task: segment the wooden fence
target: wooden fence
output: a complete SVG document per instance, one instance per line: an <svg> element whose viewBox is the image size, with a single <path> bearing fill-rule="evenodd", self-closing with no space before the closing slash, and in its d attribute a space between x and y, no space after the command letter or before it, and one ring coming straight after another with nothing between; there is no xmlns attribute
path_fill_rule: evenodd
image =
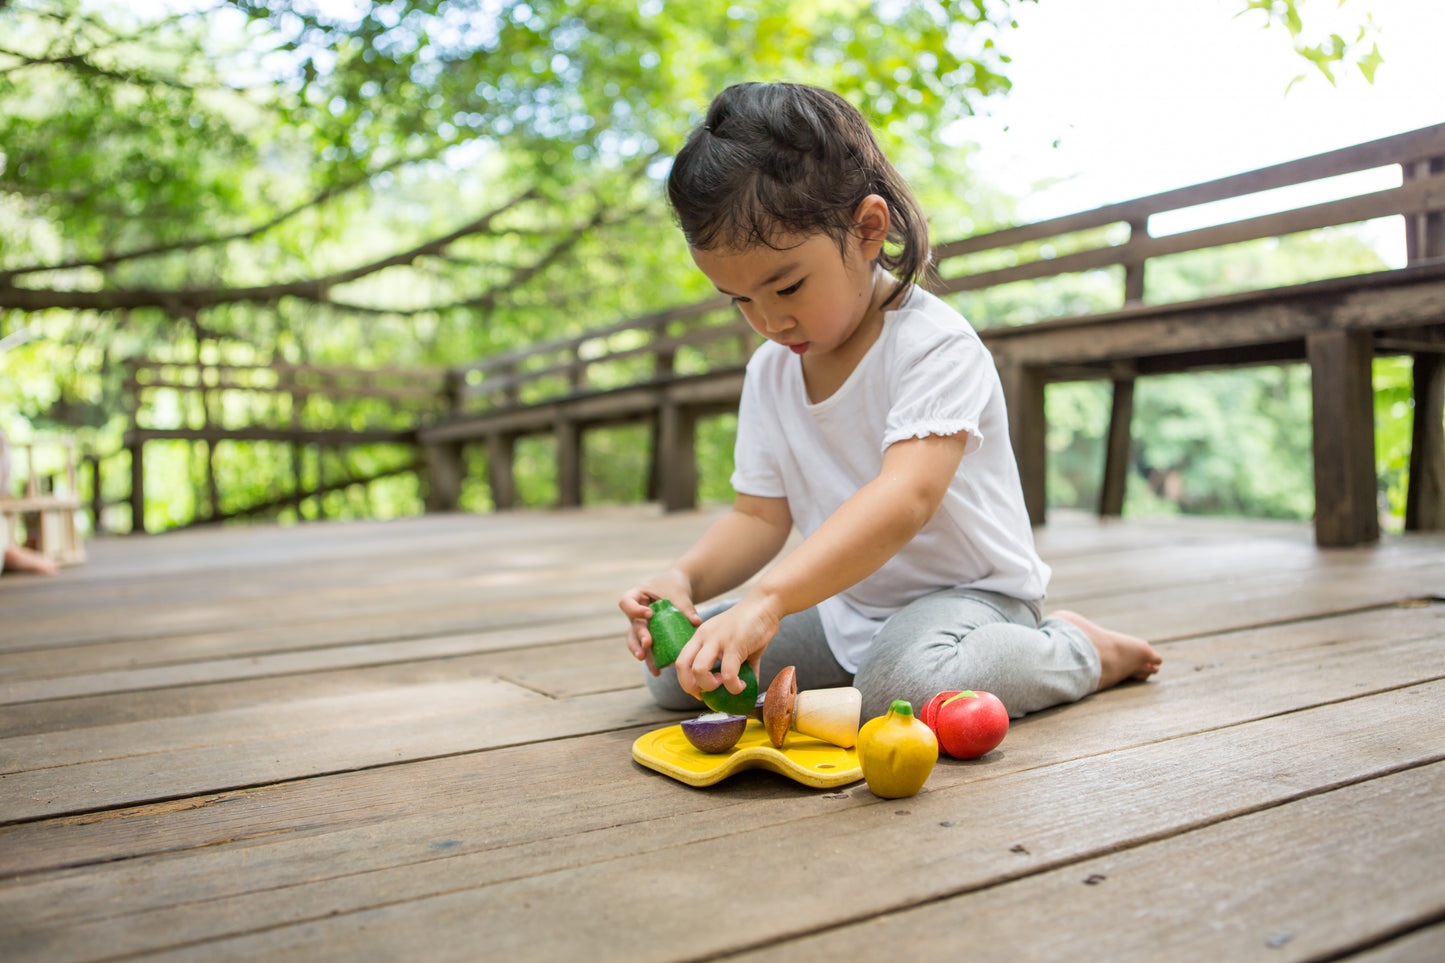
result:
<svg viewBox="0 0 1445 963"><path fill-rule="evenodd" d="M416 449L416 423L442 415L450 401L451 376L443 369L366 369L288 364L249 365L139 360L129 362L125 387L130 400L131 423L124 442L130 453L131 531L145 531L146 444L159 441L183 441L204 446L207 512L194 519L199 524L270 512L312 500L320 516L324 494L400 473L425 470L425 464L415 455L388 467L360 474L334 470L328 478L324 455L362 445L389 443ZM216 446L236 442L276 442L290 447L291 484L245 506L223 507L215 460ZM162 406L168 414L164 428L154 423ZM312 460L314 480L308 481L307 459ZM97 469L92 489L102 490ZM95 507L97 527L103 505Z"/></svg>
<svg viewBox="0 0 1445 963"><path fill-rule="evenodd" d="M1135 382L1142 375L1250 365L1308 362L1314 373L1316 528L1321 545L1367 542L1378 536L1369 360L1377 353L1408 353L1414 358L1416 427L1410 473L1409 528L1445 526L1445 444L1441 444L1441 349L1445 318L1445 125L1437 126L1071 215L942 244L936 250L943 295L1108 268L1122 273L1121 308L1114 312L987 329L980 333L995 355L1009 398L1013 436L1032 518L1040 524L1046 516L1045 389L1050 382L1108 379L1114 391L1099 509L1105 516L1122 513ZM434 465L460 466L462 446L481 441L488 446L494 496L499 507L512 504L511 450L517 436L547 432L556 436L560 499L565 506L581 503L582 435L590 426L646 419L654 426L653 490L670 510L695 503L694 424L699 417L736 408L746 353L681 376L671 362L684 337L699 343L747 333L739 321L669 334L670 322L709 316L725 307L716 299L484 362L486 375L462 401L454 417L418 431ZM1167 305L1146 304L1146 271L1150 259L1403 214L1411 266L1402 270ZM1161 214L1381 167L1399 168L1402 185L1167 236L1151 236L1149 219ZM652 365L623 386L590 385L585 374L594 366L650 355ZM1022 263L949 274L950 261L1014 257ZM1126 236L1114 244L1097 241L1120 225ZM610 350L608 338L631 336L624 349ZM484 397L487 406L473 411L469 402Z"/></svg>
<svg viewBox="0 0 1445 963"><path fill-rule="evenodd" d="M1370 360L1377 354L1410 354L1414 363L1415 420L1406 519L1407 528L1445 528L1445 444L1442 440L1445 332L1445 124L1092 210L942 244L935 249L943 295L1104 269L1121 273L1120 308L1109 312L987 328L980 333L993 352L1008 395L1012 432L1032 519L1041 524L1046 514L1045 392L1049 383L1104 379L1114 386L1099 511L1112 516L1123 511L1135 380L1147 375L1264 364L1309 363L1313 376L1316 535L1323 546L1368 542L1378 537ZM653 440L648 492L670 509L690 508L696 500L695 427L699 418L736 409L746 359L758 340L721 298L714 298L493 357L444 373L412 373L418 380L381 388L351 381L311 386L281 366L270 391L295 398L315 393L410 393L426 402L406 429L390 428L387 439L415 443L424 454L431 509L456 508L470 444L486 445L493 501L499 509L514 505L513 454L517 439L531 434L555 437L559 500L564 506L582 503L583 434L598 426L630 422L650 424ZM1404 216L1409 264L1404 269L1169 304L1149 304L1146 277L1153 259L1391 216ZM1400 185L1166 236L1150 234L1151 218L1194 207L1378 168L1398 169ZM246 430L208 425L163 433L138 426L130 436L138 467L142 442L159 437L188 437L212 445ZM264 437L305 445L346 445L363 440L358 432L311 432L294 427L265 429ZM226 376L196 368L172 388L205 394L227 387L204 382ZM407 375L331 368L339 379ZM140 376L159 367L137 366L136 391L161 386Z"/></svg>

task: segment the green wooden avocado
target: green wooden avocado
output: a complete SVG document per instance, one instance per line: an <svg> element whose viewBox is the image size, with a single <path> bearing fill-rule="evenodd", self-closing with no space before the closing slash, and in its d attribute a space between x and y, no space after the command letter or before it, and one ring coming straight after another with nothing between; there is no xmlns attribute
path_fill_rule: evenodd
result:
<svg viewBox="0 0 1445 963"><path fill-rule="evenodd" d="M660 599L650 604L653 614L650 618L648 627L652 640L652 651L654 663L659 669L672 664L696 631L687 616L666 599Z"/></svg>

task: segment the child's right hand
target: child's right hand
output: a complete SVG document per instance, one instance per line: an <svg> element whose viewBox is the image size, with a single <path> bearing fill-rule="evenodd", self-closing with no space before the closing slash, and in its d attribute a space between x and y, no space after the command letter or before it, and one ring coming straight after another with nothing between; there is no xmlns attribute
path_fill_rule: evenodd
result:
<svg viewBox="0 0 1445 963"><path fill-rule="evenodd" d="M692 600L690 580L675 570L655 577L626 591L619 601L619 607L629 621L628 648L634 658L644 662L653 676L661 675L652 658L652 639L647 628L652 614L650 604L660 599L667 599L697 627L703 623Z"/></svg>

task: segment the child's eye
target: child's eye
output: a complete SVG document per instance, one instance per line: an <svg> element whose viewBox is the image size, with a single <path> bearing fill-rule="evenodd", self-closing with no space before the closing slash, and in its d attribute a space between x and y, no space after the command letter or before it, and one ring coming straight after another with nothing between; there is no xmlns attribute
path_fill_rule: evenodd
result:
<svg viewBox="0 0 1445 963"><path fill-rule="evenodd" d="M743 303L748 303L750 299L740 296L731 296L731 303L735 305Z"/></svg>
<svg viewBox="0 0 1445 963"><path fill-rule="evenodd" d="M788 296L797 292L803 284L803 280L800 280L784 289L780 290L776 293L780 296Z"/></svg>

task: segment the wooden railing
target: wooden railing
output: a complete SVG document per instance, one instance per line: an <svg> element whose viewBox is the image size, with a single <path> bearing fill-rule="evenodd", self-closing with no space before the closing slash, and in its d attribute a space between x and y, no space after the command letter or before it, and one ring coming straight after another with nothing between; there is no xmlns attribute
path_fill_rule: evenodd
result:
<svg viewBox="0 0 1445 963"><path fill-rule="evenodd" d="M934 252L943 277L934 288L944 295L1103 269L1122 273L1119 311L986 329L981 334L995 355L1009 395L1012 429L1032 518L1046 518L1044 391L1049 382L1106 379L1115 387L1098 510L1116 516L1123 508L1134 382L1139 375L1266 363L1310 362L1315 371L1317 534L1322 544L1349 544L1377 537L1369 379L1359 373L1374 352L1409 353L1415 357L1417 428L1411 471L1410 527L1444 526L1440 424L1440 344L1445 312L1435 302L1445 275L1432 261L1445 255L1445 124L1193 186L942 244ZM746 332L739 322L668 335L667 323L710 314L723 306L715 299L486 361L461 371L468 380L457 415L419 431L435 465L459 466L463 445L483 440L489 447L494 499L499 508L512 504L511 451L517 436L550 431L557 439L560 501L580 504L582 432L593 425L622 420L651 420L654 432L654 491L670 509L689 507L694 501L693 427L697 417L736 406L746 352L681 378L665 360L676 347ZM1403 214L1411 269L1169 305L1147 304L1146 270L1150 259ZM1381 167L1399 168L1401 185L1165 236L1150 235L1150 219L1170 212ZM647 354L657 359L623 386L592 385L585 375L590 367ZM957 262L1014 260L949 272ZM611 349L609 340L621 336L627 347ZM452 476L442 490L454 491L460 479Z"/></svg>
<svg viewBox="0 0 1445 963"><path fill-rule="evenodd" d="M938 292L948 295L1085 272L1112 271L1120 275L1118 310L1066 318L1020 319L980 331L995 356L1009 399L1011 428L1032 518L1046 518L1044 394L1049 383L1083 379L1110 380L1114 393L1099 506L1102 515L1122 512L1135 378L1151 374L1259 364L1309 363L1314 372L1316 531L1321 544L1351 544L1377 538L1369 361L1376 353L1409 353L1414 359L1416 421L1406 522L1409 528L1445 528L1445 444L1441 438L1442 352L1445 325L1445 124L1179 189L937 245ZM169 388L201 397L202 425L158 430L137 424L131 433L138 493L142 487L140 443L161 436L206 442L254 436L306 445L346 445L372 438L414 442L424 451L430 508L457 507L469 444L486 444L493 503L507 509L517 499L512 466L515 441L525 435L552 434L556 440L560 504L581 504L583 432L602 424L650 423L653 439L649 492L670 509L689 508L696 499L695 428L698 418L736 409L745 361L758 340L721 298L715 297L492 357L445 372L374 372L265 366L267 384L238 383L263 369L138 365L133 381L136 392ZM1147 266L1158 258L1390 216L1404 216L1410 267L1398 270L1166 304L1148 302ZM415 420L367 432L306 428L297 419L257 429L217 426L206 399L225 391L269 392L296 405L312 395L383 399ZM1151 219L1193 207L1379 168L1399 170L1400 185L1159 237L1150 232Z"/></svg>
<svg viewBox="0 0 1445 963"><path fill-rule="evenodd" d="M313 500L319 515L324 494L403 472L420 471L426 467L415 457L405 458L387 469L360 474L334 470L328 478L323 454L365 444L392 443L415 447L417 422L445 413L451 402L451 377L444 369L363 369L278 363L255 365L139 360L129 362L125 387L130 399L131 423L124 442L130 453L131 531L145 531L145 444L165 440L199 443L205 447L207 512L194 521L203 523L267 512ZM292 485L245 505L222 509L215 465L215 448L220 442L282 442L291 448ZM163 423L158 423L157 398L170 397ZM304 481L308 451L315 465L314 482ZM100 489L98 473L93 486Z"/></svg>

